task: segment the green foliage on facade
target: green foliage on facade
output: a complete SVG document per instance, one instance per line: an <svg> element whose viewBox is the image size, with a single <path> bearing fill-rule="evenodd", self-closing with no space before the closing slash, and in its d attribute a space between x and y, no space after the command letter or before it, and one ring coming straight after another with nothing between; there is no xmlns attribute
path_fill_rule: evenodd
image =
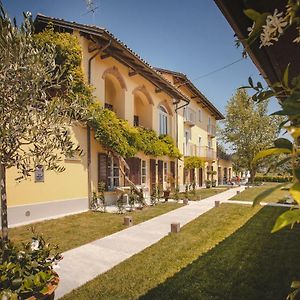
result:
<svg viewBox="0 0 300 300"><path fill-rule="evenodd" d="M172 138L168 136L158 136L154 130L147 129L140 127L133 127L125 120L118 118L115 113L107 109L100 108L100 105L94 104L90 107L89 114L89 124L94 130L96 140L102 144L107 150L111 150L126 158L133 157L139 151L143 152L147 155L155 156L161 156L165 155L174 158L180 158L181 155Z"/></svg>
<svg viewBox="0 0 300 300"><path fill-rule="evenodd" d="M184 168L189 169L191 169L200 168L204 166L204 160L202 158L195 156L188 156L190 157L185 157L184 162Z"/></svg>
<svg viewBox="0 0 300 300"><path fill-rule="evenodd" d="M67 32L55 32L53 27L50 23L43 32L41 32L34 35L34 42L40 47L44 48L46 45L54 48L56 55L55 60L56 64L60 69L61 78L71 87L71 92L69 95L69 101L75 100L80 100L81 106L81 116L76 116L79 117L84 118L87 106L93 101L92 88L85 83L83 71L81 67L82 57L82 51L77 37Z"/></svg>

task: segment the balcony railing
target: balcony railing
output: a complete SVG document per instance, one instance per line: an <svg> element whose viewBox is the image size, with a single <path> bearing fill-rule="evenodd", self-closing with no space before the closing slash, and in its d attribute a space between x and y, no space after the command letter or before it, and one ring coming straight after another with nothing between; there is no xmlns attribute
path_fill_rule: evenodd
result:
<svg viewBox="0 0 300 300"><path fill-rule="evenodd" d="M211 124L208 124L207 127L208 135L215 137L216 135L216 126Z"/></svg>
<svg viewBox="0 0 300 300"><path fill-rule="evenodd" d="M207 147L209 146L196 146L196 155L200 157L203 157L205 160L210 161L216 160L216 151L212 148Z"/></svg>
<svg viewBox="0 0 300 300"><path fill-rule="evenodd" d="M184 121L187 125L192 126L194 126L196 122L196 112L193 110L187 107L184 110Z"/></svg>
<svg viewBox="0 0 300 300"><path fill-rule="evenodd" d="M196 154L196 145L192 143L188 142L190 143L185 144L187 143L183 143L183 150L184 156L195 156Z"/></svg>

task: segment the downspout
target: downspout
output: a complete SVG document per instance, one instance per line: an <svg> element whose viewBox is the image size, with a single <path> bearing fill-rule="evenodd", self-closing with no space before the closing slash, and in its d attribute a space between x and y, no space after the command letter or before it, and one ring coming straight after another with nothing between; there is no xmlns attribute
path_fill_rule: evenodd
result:
<svg viewBox="0 0 300 300"><path fill-rule="evenodd" d="M91 129L88 123L87 125L87 169L88 175L87 173L88 187L88 199L89 205L90 207L90 203L92 196L91 183L92 185L91 178ZM88 63L88 83L90 86L91 82L91 64L93 59L102 52L108 48L111 44L111 40L109 40L109 42L104 46L98 49L97 49L96 53L89 58Z"/></svg>
<svg viewBox="0 0 300 300"><path fill-rule="evenodd" d="M178 107L178 103L177 101L175 110L176 116L176 120L175 118L176 126L176 147L179 148L178 141L179 138L178 133L178 110L185 107L190 103L188 102L187 102L184 104ZM178 179L179 169L178 171L179 166L178 162L178 158L176 158L175 162L176 178L176 188L178 188Z"/></svg>

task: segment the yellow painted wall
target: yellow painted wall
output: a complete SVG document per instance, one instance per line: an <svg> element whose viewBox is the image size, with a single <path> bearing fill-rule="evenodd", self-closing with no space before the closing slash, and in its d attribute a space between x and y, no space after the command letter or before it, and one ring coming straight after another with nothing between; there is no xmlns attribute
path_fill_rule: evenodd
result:
<svg viewBox="0 0 300 300"><path fill-rule="evenodd" d="M12 206L24 204L31 204L40 202L44 202L56 200L87 198L87 172L86 165L87 167L86 152L86 129L78 126L74 126L71 130L72 135L72 139L76 145L80 145L84 155L77 160L63 160L62 165L67 169L63 172L59 173L52 171L45 171L44 182L35 182L34 174L26 180L19 182L15 180L19 176L15 168L11 168L7 170L7 186L8 206Z"/></svg>

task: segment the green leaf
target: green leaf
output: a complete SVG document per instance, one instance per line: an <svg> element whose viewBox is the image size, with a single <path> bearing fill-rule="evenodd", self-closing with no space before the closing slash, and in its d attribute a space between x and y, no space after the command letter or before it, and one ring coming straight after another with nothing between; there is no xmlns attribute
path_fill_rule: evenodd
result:
<svg viewBox="0 0 300 300"><path fill-rule="evenodd" d="M293 170L296 178L299 182L300 180L300 168L294 168Z"/></svg>
<svg viewBox="0 0 300 300"><path fill-rule="evenodd" d="M300 221L300 210L298 209L294 209L296 210L290 210L285 212L278 217L273 228L271 232L273 233L276 232L289 225L293 225L295 223Z"/></svg>
<svg viewBox="0 0 300 300"><path fill-rule="evenodd" d="M246 9L245 11L244 9L244 14L249 18L254 21L255 21L261 17L261 14L255 10L253 9Z"/></svg>
<svg viewBox="0 0 300 300"><path fill-rule="evenodd" d="M296 288L294 289L299 288L300 288L300 281L293 281L291 284L291 288Z"/></svg>
<svg viewBox="0 0 300 300"><path fill-rule="evenodd" d="M300 203L300 183L298 182L297 182L290 188L289 192L290 190L290 193L294 199L299 205Z"/></svg>
<svg viewBox="0 0 300 300"><path fill-rule="evenodd" d="M284 72L283 79L283 85L286 87L290 86L289 85L289 71L290 63L289 63Z"/></svg>
<svg viewBox="0 0 300 300"><path fill-rule="evenodd" d="M268 149L260 151L255 157L254 156L253 163L254 163L258 161L260 159L264 158L268 156L279 154L291 154L291 150L287 148L270 148Z"/></svg>
<svg viewBox="0 0 300 300"><path fill-rule="evenodd" d="M254 87L252 78L250 77L249 76L248 81L250 86L253 87Z"/></svg>
<svg viewBox="0 0 300 300"><path fill-rule="evenodd" d="M275 147L278 148L284 148L288 149L292 151L293 149L293 145L291 141L285 138L279 138L274 141L274 142Z"/></svg>

